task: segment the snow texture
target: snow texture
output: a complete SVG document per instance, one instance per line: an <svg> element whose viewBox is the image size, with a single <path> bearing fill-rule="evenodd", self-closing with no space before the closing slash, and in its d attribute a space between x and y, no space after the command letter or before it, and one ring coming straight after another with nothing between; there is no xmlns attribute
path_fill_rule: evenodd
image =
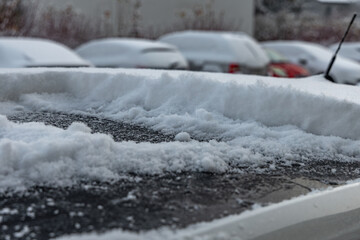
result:
<svg viewBox="0 0 360 240"><path fill-rule="evenodd" d="M178 133L175 137L176 142L177 141L184 142L189 142L191 139L190 135L186 132L180 132L182 133Z"/></svg>
<svg viewBox="0 0 360 240"><path fill-rule="evenodd" d="M204 171L211 172L241 171L238 166L246 165L255 169L260 163L281 161L289 164L293 161L307 162L319 160L358 161L360 154L360 98L360 87L333 84L324 80L319 76L303 79L286 79L241 75L198 73L179 71L87 69L70 70L66 69L34 69L10 70L0 72L0 126L0 192L7 189L24 190L34 185L49 184L57 186L69 186L83 180L105 180L118 179L129 173L160 174L170 172ZM202 142L193 140L154 144L150 143L116 142L110 136L103 134L92 134L87 126L81 123L74 123L66 130L38 123L12 123L4 116L24 111L37 111L42 110L95 115L144 125L157 130L176 135L179 140L200 139L215 139Z"/></svg>

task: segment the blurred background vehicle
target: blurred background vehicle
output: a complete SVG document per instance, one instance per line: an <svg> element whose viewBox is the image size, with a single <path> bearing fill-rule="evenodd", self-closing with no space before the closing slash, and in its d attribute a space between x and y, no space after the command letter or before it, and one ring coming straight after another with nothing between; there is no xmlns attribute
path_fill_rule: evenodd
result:
<svg viewBox="0 0 360 240"><path fill-rule="evenodd" d="M324 73L334 53L330 49L318 44L301 41L290 41L273 41L263 42L263 46L267 48L272 49L277 51L288 58L292 63L298 64L304 67L309 71L311 75ZM360 64L352 60L339 56L338 56L332 69L330 73L330 76L334 82L348 84L357 84L360 80Z"/></svg>
<svg viewBox="0 0 360 240"><path fill-rule="evenodd" d="M127 68L140 68L163 69L176 69L183 70L188 68L188 63L182 54L178 51L176 47L164 43L143 39L121 38L108 38L106 39L94 40L84 44L75 49L78 54L92 63L97 67L109 67L114 68L118 67Z"/></svg>
<svg viewBox="0 0 360 240"><path fill-rule="evenodd" d="M269 71L271 76L278 77L297 78L309 76L310 74L307 69L303 67L296 64L290 62L287 58L276 51L270 49L264 48L264 49L268 56L270 60L270 62Z"/></svg>
<svg viewBox="0 0 360 240"><path fill-rule="evenodd" d="M243 33L220 32L204 31L181 31L183 32L178 32L167 34L159 38L160 41L175 45L185 57L188 61L190 70L201 71L250 74L267 75L269 60L266 54L255 40Z"/></svg>
<svg viewBox="0 0 360 240"><path fill-rule="evenodd" d="M344 43L343 43L341 48L339 52L339 55L353 60L357 62L360 62L360 42L346 42ZM338 44L334 44L330 46L328 47L335 52L338 47Z"/></svg>
<svg viewBox="0 0 360 240"><path fill-rule="evenodd" d="M0 37L0 67L3 68L35 67L89 67L92 65L80 57L72 50L66 46L60 43L45 39L12 37Z"/></svg>

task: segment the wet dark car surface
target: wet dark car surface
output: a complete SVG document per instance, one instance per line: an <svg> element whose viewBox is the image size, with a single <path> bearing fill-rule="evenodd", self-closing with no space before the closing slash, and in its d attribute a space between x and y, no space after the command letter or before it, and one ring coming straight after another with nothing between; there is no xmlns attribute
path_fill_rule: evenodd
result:
<svg viewBox="0 0 360 240"><path fill-rule="evenodd" d="M48 239L73 233L100 232L118 228L135 232L167 226L174 229L186 227L191 224L220 218L228 215L240 213L257 205L263 206L308 193L315 189L322 189L343 184L347 181L358 178L357 170L360 166L357 162L324 161L313 161L306 164L293 162L290 166L279 161L276 166L276 170L269 170L271 162L263 162L261 174L246 165L240 166L241 172L235 173L231 172L218 174L214 173L196 172L165 173L156 175L134 174L129 173L121 180L105 182L84 181L68 187L35 186L21 193L7 192L0 194L0 216L1 228L0 239ZM95 132L100 132L112 135L115 141L156 142L174 141L174 136L161 133L144 127L97 117L64 113L46 112L25 112L10 116L7 119L16 122L42 122L62 128L66 128L73 122L84 122ZM208 139L196 139L203 142Z"/></svg>

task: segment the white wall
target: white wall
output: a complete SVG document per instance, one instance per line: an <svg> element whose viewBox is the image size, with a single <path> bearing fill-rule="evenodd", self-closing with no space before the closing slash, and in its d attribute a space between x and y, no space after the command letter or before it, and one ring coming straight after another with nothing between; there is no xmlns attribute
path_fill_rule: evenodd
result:
<svg viewBox="0 0 360 240"><path fill-rule="evenodd" d="M224 27L231 27L235 30L242 31L252 35L254 22L254 5L253 0L39 0L43 9L52 6L58 8L65 8L70 5L78 12L86 15L94 19L98 19L109 23L113 34L127 35L134 27L134 19L138 19L135 24L142 35L160 34L160 33L184 26L184 22L188 21L192 18L195 19L193 10L197 8L198 20L202 15L213 11L216 18L220 18L223 14L223 23ZM137 2L140 3L138 8L134 7Z"/></svg>

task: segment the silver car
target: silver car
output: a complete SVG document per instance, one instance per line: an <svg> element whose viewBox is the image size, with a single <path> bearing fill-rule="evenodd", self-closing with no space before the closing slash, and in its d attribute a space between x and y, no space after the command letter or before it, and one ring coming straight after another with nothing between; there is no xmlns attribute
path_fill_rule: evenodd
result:
<svg viewBox="0 0 360 240"><path fill-rule="evenodd" d="M124 68L140 68L163 69L187 69L188 65L187 61L177 49L176 47L164 43L143 39L119 38L105 38L107 39L94 40L84 44L75 49L78 54L92 63L97 67Z"/></svg>
<svg viewBox="0 0 360 240"><path fill-rule="evenodd" d="M236 73L263 75L267 75L269 60L266 54L258 43L253 39L244 33L228 32L196 31L185 31L172 33L163 36L158 40L160 41L175 45L187 59L191 70L215 72Z"/></svg>

